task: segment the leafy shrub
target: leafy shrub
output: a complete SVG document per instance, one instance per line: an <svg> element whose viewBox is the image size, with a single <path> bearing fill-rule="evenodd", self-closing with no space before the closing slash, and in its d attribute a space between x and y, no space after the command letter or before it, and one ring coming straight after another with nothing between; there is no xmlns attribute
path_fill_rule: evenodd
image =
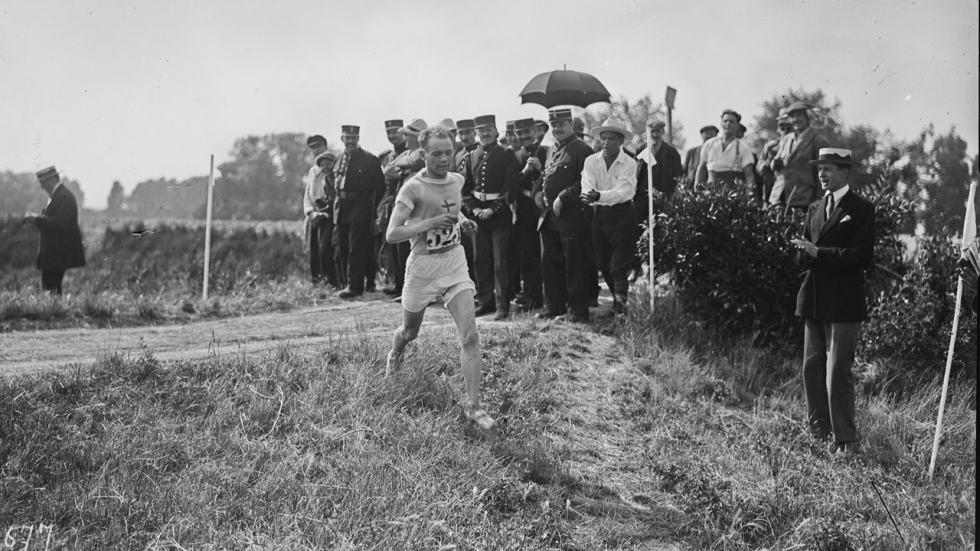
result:
<svg viewBox="0 0 980 551"><path fill-rule="evenodd" d="M660 213L654 228L656 272L673 274L678 294L684 310L734 338L749 335L764 344L784 344L794 348L802 346L803 323L795 316L796 298L805 269L791 240L802 236L804 213L796 211L785 213L780 209L763 209L750 197L741 191L696 186L668 202L658 201L654 209ZM876 205L876 234L875 265L868 272L868 294L871 301L902 274L905 250L897 232L911 212L909 205L892 193L872 198ZM639 245L642 254L647 253L645 238Z"/></svg>
<svg viewBox="0 0 980 551"><path fill-rule="evenodd" d="M865 329L862 344L864 356L891 358L901 361L889 365L919 372L943 373L951 333L957 284L956 263L959 257L959 247L947 238L930 237L918 240L918 246L901 280L891 288L882 291ZM956 372L975 373L977 358L977 325L975 316L961 314L953 365Z"/></svg>

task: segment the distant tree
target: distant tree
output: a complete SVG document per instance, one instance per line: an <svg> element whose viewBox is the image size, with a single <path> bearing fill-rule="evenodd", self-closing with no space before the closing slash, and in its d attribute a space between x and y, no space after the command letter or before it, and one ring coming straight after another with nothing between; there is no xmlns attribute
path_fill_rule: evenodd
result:
<svg viewBox="0 0 980 551"><path fill-rule="evenodd" d="M197 176L181 181L173 179L157 179L144 181L137 184L127 201L127 213L144 218L170 218L183 219L195 217L196 211L206 203L206 194L207 176Z"/></svg>
<svg viewBox="0 0 980 551"><path fill-rule="evenodd" d="M119 214L122 210L123 205L126 199L125 189L117 179L113 183L107 199L107 205L106 212L112 214Z"/></svg>
<svg viewBox="0 0 980 551"><path fill-rule="evenodd" d="M842 128L843 124L841 115L842 105L839 99L835 98L831 101L822 90L807 91L802 89L790 89L785 92L776 94L762 103L762 112L756 116L754 125L749 124L747 118L742 122L750 128L746 138L755 151L760 151L766 142L778 136L776 120L780 109L798 101L802 101L812 106L811 115L811 125L829 140L831 145L840 144L842 140Z"/></svg>
<svg viewBox="0 0 980 551"><path fill-rule="evenodd" d="M666 121L666 107L661 103L655 103L648 93L637 100L632 102L624 96L615 99L612 103L586 109L582 115L588 129L600 126L612 115L627 122L628 128L634 135L633 144L637 150L644 146L646 141L646 123L656 119ZM680 151L684 150L685 140L683 136L683 125L675 115L672 120L673 132L673 146Z"/></svg>
<svg viewBox="0 0 980 551"><path fill-rule="evenodd" d="M34 173L15 173L7 171L0 173L0 212L13 213L22 213L28 211L39 211L43 209L48 199L47 193L40 186ZM62 176L62 183L75 195L79 208L84 205L85 195L78 182L69 178Z"/></svg>
<svg viewBox="0 0 980 551"><path fill-rule="evenodd" d="M215 183L214 198L214 217L228 219L292 219L302 216L302 196L305 185L304 179L312 161L302 133L283 133L260 136L250 136L236 140L231 152L231 160L220 165L221 178ZM197 215L203 216L204 206L198 208Z"/></svg>
<svg viewBox="0 0 980 551"><path fill-rule="evenodd" d="M957 236L962 228L966 201L968 197L971 175L967 152L967 143L956 133L955 126L946 134L937 134L931 123L917 138L906 146L905 152L914 170L906 180L906 195L917 203L918 219L927 234Z"/></svg>

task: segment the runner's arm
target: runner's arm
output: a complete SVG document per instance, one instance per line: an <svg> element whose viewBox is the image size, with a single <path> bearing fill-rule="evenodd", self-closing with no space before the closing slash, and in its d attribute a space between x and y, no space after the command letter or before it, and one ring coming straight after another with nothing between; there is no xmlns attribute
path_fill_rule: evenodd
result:
<svg viewBox="0 0 980 551"><path fill-rule="evenodd" d="M419 234L432 229L447 229L455 224L457 216L449 213L443 213L434 217L412 223L406 224L411 215L411 209L405 204L397 201L386 232L386 239L389 244L394 244L409 240Z"/></svg>

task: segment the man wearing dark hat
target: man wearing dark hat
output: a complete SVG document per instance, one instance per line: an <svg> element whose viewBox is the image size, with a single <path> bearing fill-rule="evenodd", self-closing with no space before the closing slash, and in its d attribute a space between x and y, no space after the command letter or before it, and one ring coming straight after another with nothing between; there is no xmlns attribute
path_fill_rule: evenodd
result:
<svg viewBox="0 0 980 551"><path fill-rule="evenodd" d="M516 299L521 311L528 312L542 307L544 303L541 263L541 246L537 226L541 212L533 198L534 183L538 180L547 161L549 147L542 144L538 136L538 124L532 119L522 119L515 122L516 133L522 144L522 148L517 152L518 162L521 167L519 186L519 195L516 195L516 238L513 242L518 250L518 259L519 275L523 281L523 294Z"/></svg>
<svg viewBox="0 0 980 551"><path fill-rule="evenodd" d="M326 236L332 240L333 226L333 203L329 195L334 191L328 188L331 180L317 162L321 155L328 152L327 140L321 135L312 135L307 140L307 145L314 157L314 164L309 170L306 178L303 202L303 210L305 217L305 234L309 249L309 261L312 281L315 285L325 278L329 286L338 287L339 282L336 274L333 243L323 243L320 236ZM326 227L329 223L329 235Z"/></svg>
<svg viewBox="0 0 980 551"><path fill-rule="evenodd" d="M534 122L535 123L534 130L537 142L542 142L545 136L550 128L547 122L543 121L544 120L535 119Z"/></svg>
<svg viewBox="0 0 980 551"><path fill-rule="evenodd" d="M339 269L347 274L347 287L337 295L341 298L349 299L363 294L365 290L373 287L375 274L371 273L373 247L371 243L372 228L375 218L375 208L385 189L385 179L378 159L372 154L363 150L359 145L359 126L343 125L341 138L345 146L345 150L338 160L334 175L335 186L337 193L335 220L340 257Z"/></svg>
<svg viewBox="0 0 980 551"><path fill-rule="evenodd" d="M61 296L63 279L66 271L71 268L82 267L86 265L83 243L78 221L78 207L74 195L61 183L59 174L53 165L36 173L40 186L48 193L50 200L40 214L27 212L22 220L23 224L32 223L40 232L40 243L36 267L41 271L42 289Z"/></svg>
<svg viewBox="0 0 980 551"><path fill-rule="evenodd" d="M601 151L586 158L581 182L582 202L594 208L592 231L596 262L614 299L613 311L618 314L626 312L629 282L628 273L633 264L636 245L633 200L637 184L637 162L623 150L623 143L633 137L623 122L610 118L602 126L592 129L591 134L601 146Z"/></svg>
<svg viewBox="0 0 980 551"><path fill-rule="evenodd" d="M762 184L762 198L763 202L768 202L775 180L775 174L772 168L772 162L775 158L778 152L780 140L785 136L793 131L792 122L788 114L788 109L785 107L780 109L776 120L778 136L766 142L762 149L762 154L757 164L757 172L760 176Z"/></svg>
<svg viewBox="0 0 980 551"><path fill-rule="evenodd" d="M706 125L700 129L700 135L702 139L702 143L687 150L685 154L684 165L685 176L688 181L693 183L696 179L697 175L697 171L700 165L701 151L702 145L710 139L718 135L719 129L713 125Z"/></svg>
<svg viewBox="0 0 980 551"><path fill-rule="evenodd" d="M594 284L589 272L596 273L594 258L589 259L588 238L590 231L589 217L580 198L582 172L586 160L594 151L574 133L572 112L569 108L550 109L549 118L555 143L551 149L541 177L535 185L535 199L542 213L538 223L542 246L542 272L544 283L545 309L536 316L540 319L551 319L567 313L567 319L574 322L589 322L589 304Z"/></svg>
<svg viewBox="0 0 980 551"><path fill-rule="evenodd" d="M481 144L470 154L469 167L463 190L464 213L478 224L475 240L475 261L478 307L475 314L479 317L496 311L495 320L506 319L509 315L509 243L512 226L512 214L509 205L518 187L519 167L514 151L497 143L499 135L493 114L475 118L475 125Z"/></svg>
<svg viewBox="0 0 980 551"><path fill-rule="evenodd" d="M803 239L793 239L793 244L803 251L802 257L808 268L798 295L796 315L805 319L805 330L803 375L810 430L816 436L822 438L834 436L834 452L852 453L857 439L854 414L855 404L852 370L861 322L868 318L864 272L873 262L875 231L874 225L875 211L873 204L850 191L847 179L853 165L851 150L822 147L816 160L810 162L816 167L824 198L809 205L803 230Z"/></svg>
<svg viewBox="0 0 980 551"><path fill-rule="evenodd" d="M797 101L787 107L787 113L792 122L794 132L783 135L776 155L769 165L775 173L775 181L769 197L769 204L802 209L806 208L819 196L817 168L809 162L817 159L820 149L831 147L828 140L816 132L810 125L809 111L813 107L803 102Z"/></svg>
<svg viewBox="0 0 980 551"><path fill-rule="evenodd" d="M504 141L509 148L516 151L521 147L520 141L516 134L515 127L515 120L511 120L505 122L505 128Z"/></svg>
<svg viewBox="0 0 980 551"><path fill-rule="evenodd" d="M742 116L733 110L727 108L721 115L722 134L704 143L701 150L701 162L696 181L717 187L742 188L742 182L745 190L754 190L755 186L754 176L753 153L747 143L737 137Z"/></svg>
<svg viewBox="0 0 980 551"><path fill-rule="evenodd" d="M394 245L389 245L383 236L394 208L396 192L395 187L386 175L386 183L385 192L376 210L375 229L379 230L374 237L376 244L376 252L375 257L384 265L386 273L386 285L382 290L387 296L396 294L397 286L395 280L395 274L397 266L397 251ZM387 149L378 155L380 165L385 169L393 160L407 149L407 142L400 129L404 126L404 121L400 119L392 119L384 122L388 141L394 148Z"/></svg>
<svg viewBox="0 0 980 551"><path fill-rule="evenodd" d="M401 127L398 132L406 138L406 148L392 160L384 166L384 173L386 184L386 192L394 198L405 182L424 167L423 153L417 137L429 126L422 118L416 118L407 125ZM393 275L394 285L385 289L385 294L391 295L395 301L399 301L403 287L407 260L410 253L410 246L406 243L399 243L389 247L389 263L394 265Z"/></svg>

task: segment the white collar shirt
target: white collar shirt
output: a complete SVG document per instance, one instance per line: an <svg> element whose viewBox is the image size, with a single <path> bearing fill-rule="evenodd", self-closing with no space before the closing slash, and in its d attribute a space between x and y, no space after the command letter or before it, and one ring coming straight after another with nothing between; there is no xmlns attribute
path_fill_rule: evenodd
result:
<svg viewBox="0 0 980 551"><path fill-rule="evenodd" d="M701 154L702 161L706 164L708 170L714 172L742 172L744 168L753 164L753 157L751 149L743 140L736 138L725 145L723 136L718 136L709 140L702 145Z"/></svg>
<svg viewBox="0 0 980 551"><path fill-rule="evenodd" d="M600 198L593 205L610 206L631 201L635 195L637 179L636 175L637 169L637 162L621 149L617 157L612 164L607 167L601 151L589 156L585 161L581 179L582 193L586 194L592 190L600 192Z"/></svg>
<svg viewBox="0 0 980 551"><path fill-rule="evenodd" d="M834 209L836 209L844 195L849 192L849 184L847 184L832 193L834 201ZM828 191L825 196L832 194ZM824 213L827 214L829 218L829 213Z"/></svg>

